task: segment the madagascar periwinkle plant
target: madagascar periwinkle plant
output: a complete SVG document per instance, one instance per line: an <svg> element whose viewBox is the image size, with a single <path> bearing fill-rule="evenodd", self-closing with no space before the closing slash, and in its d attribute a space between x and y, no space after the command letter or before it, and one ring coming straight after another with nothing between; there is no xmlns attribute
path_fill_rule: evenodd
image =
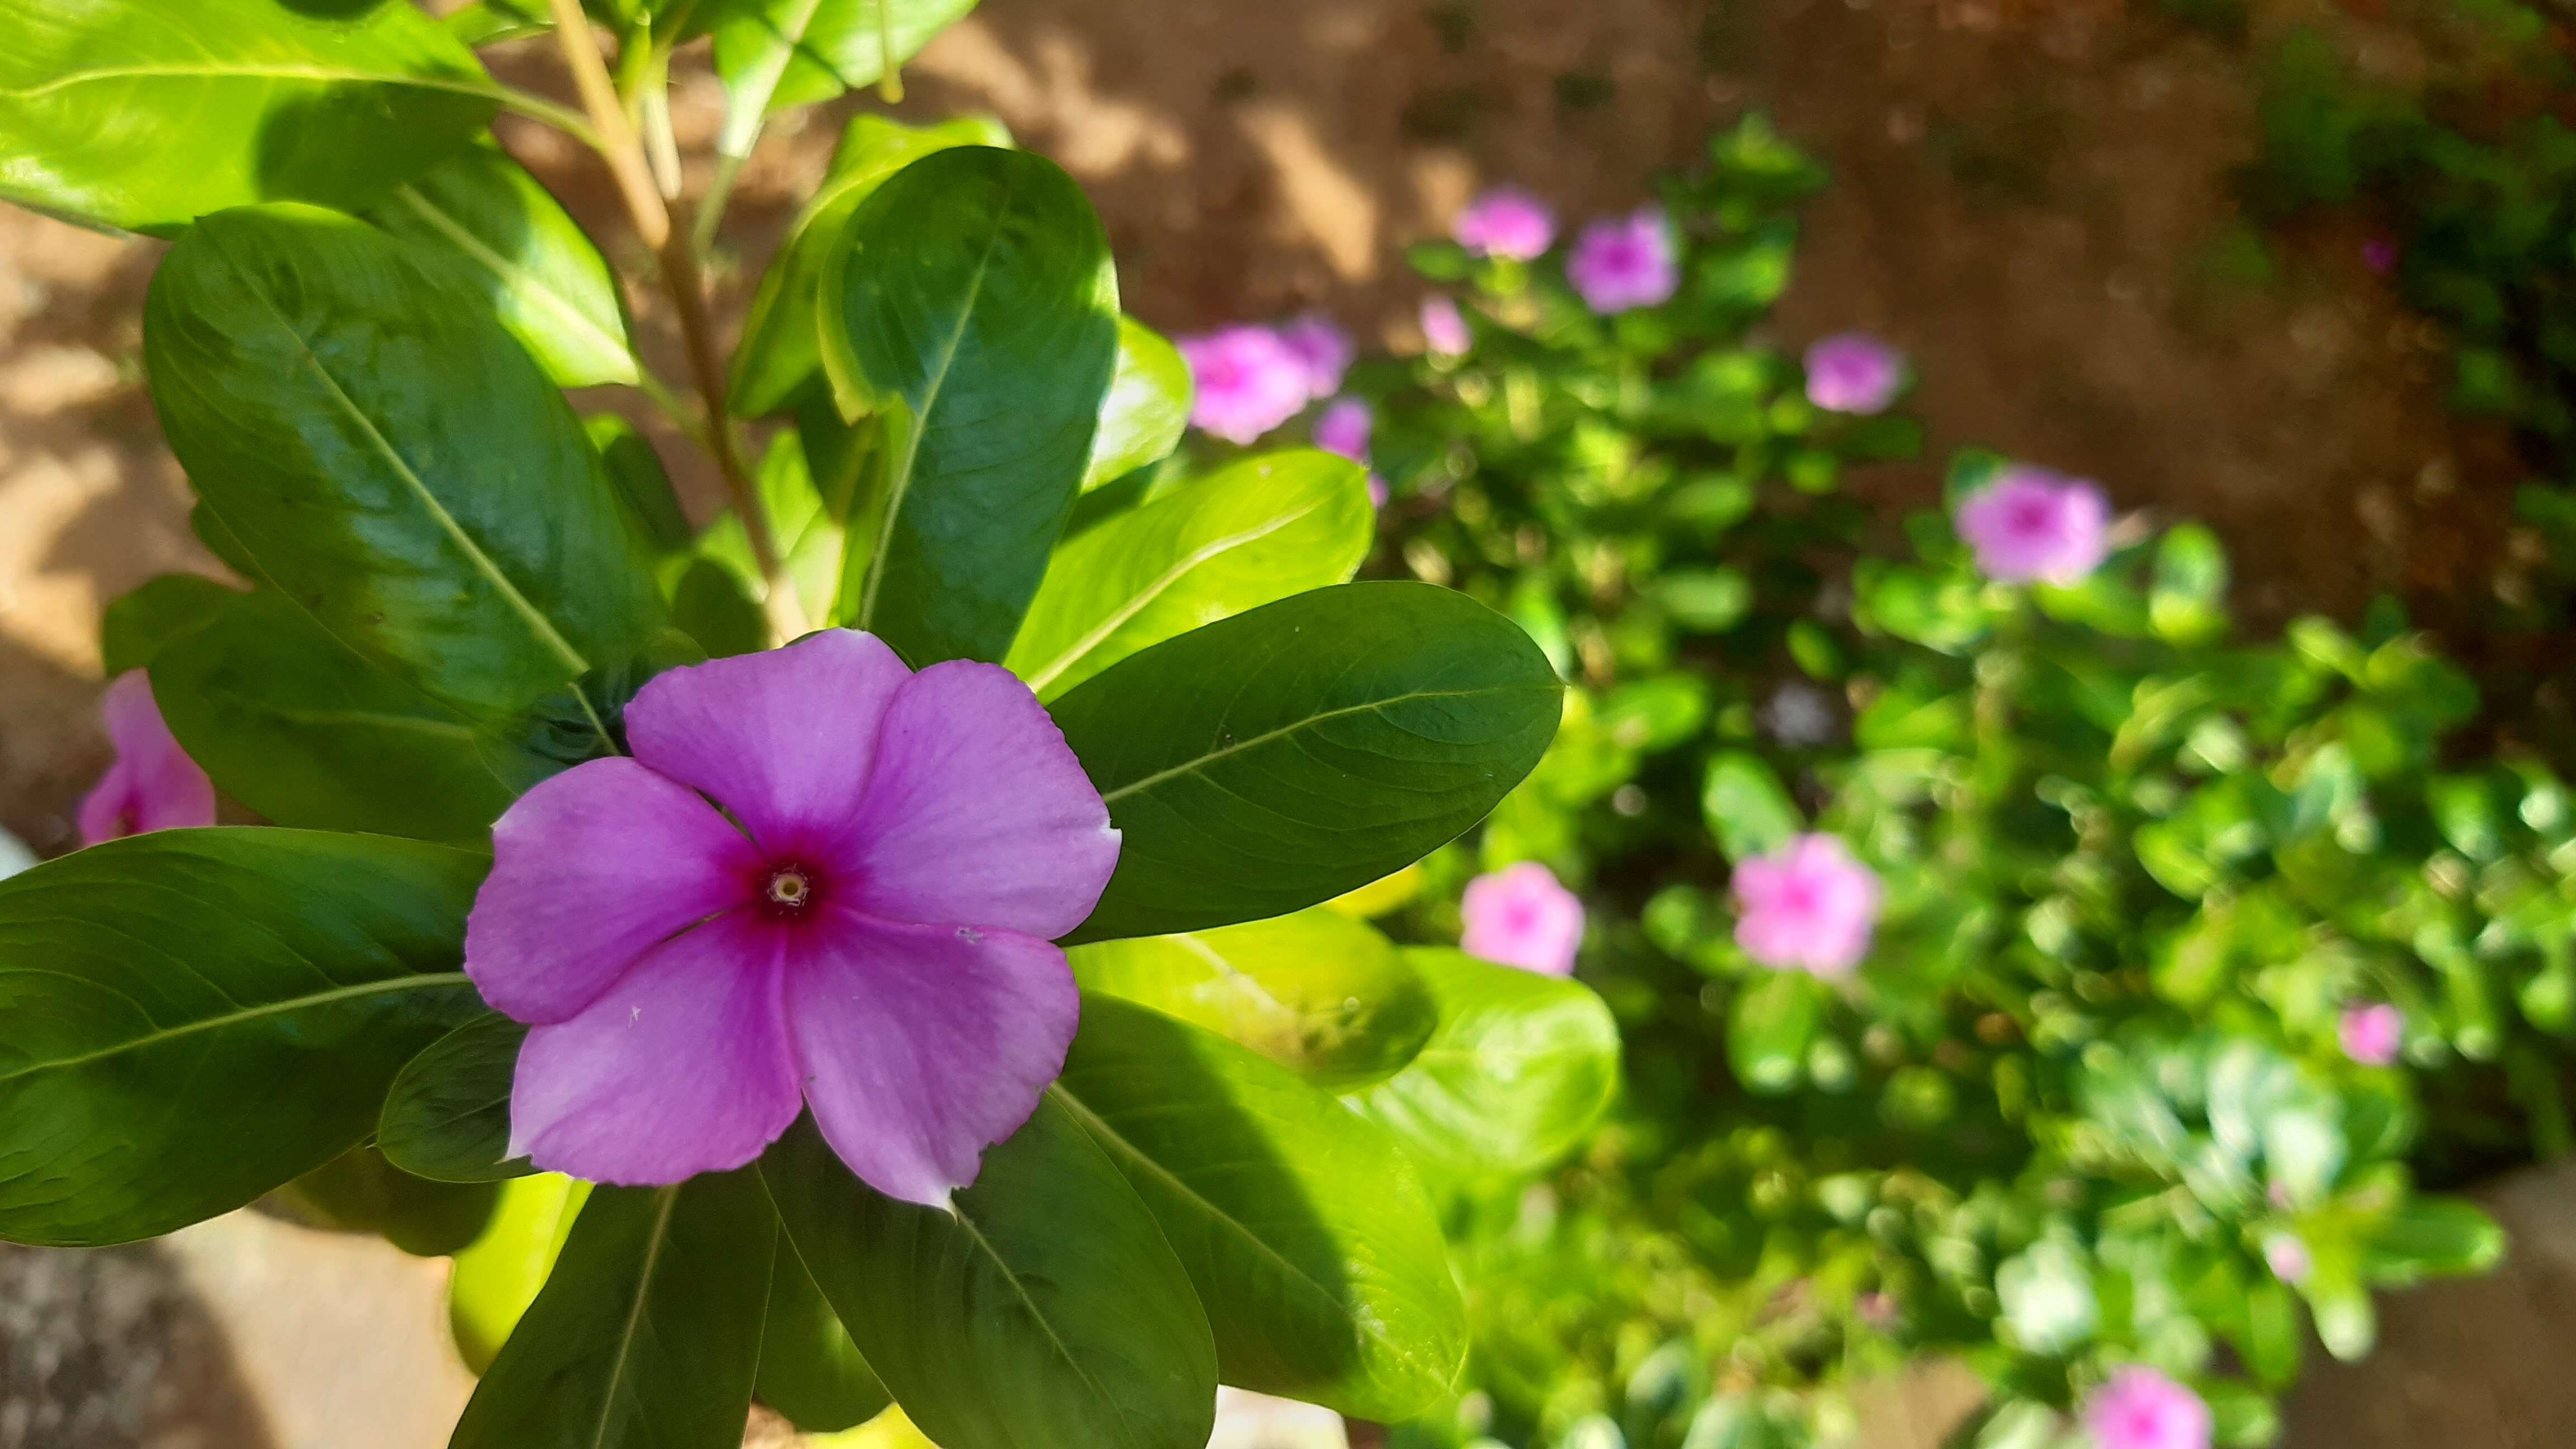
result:
<svg viewBox="0 0 2576 1449"><path fill-rule="evenodd" d="M1361 467L1320 451L1266 452L1200 474L1163 467L1191 401L1175 348L1121 313L1104 231L1074 182L982 120L915 128L863 113L762 282L738 348L719 351L700 277L730 179L776 111L877 84L971 1L473 4L441 24L402 0L0 0L0 196L80 223L165 238L143 320L152 403L197 496L196 529L236 577L158 578L107 611L108 723L120 757L81 813L87 847L0 883L0 1239L96 1246L162 1234L257 1200L456 1258L455 1331L481 1380L451 1442L472 1449L734 1446L756 1398L808 1430L848 1428L894 1405L946 1449L1200 1449L1220 1383L1395 1420L1447 1401L1468 1347L1464 1309L1418 1160L1465 1173L1552 1159L1590 1128L1612 1081L1616 1037L1588 988L1438 950L1400 950L1335 899L1397 873L1470 826L1534 766L1559 722L1560 682L1522 629L1465 595L1417 582L1350 582L1376 527ZM625 278L487 128L502 109L562 130L610 171L686 349L688 385L661 382L635 352ZM686 214L663 86L674 50L706 35L730 105L700 210ZM622 416L579 416L564 389L623 386L702 445L728 490L725 512L692 528L649 442ZM471 47L509 37L558 52L583 102L578 112L494 80ZM218 791L263 824L218 825Z"/></svg>
<svg viewBox="0 0 2576 1449"><path fill-rule="evenodd" d="M1602 287L1603 237L1637 241L1640 212L1561 237L1545 204L1508 190L1482 198L1415 259L1431 283L1421 355L1355 363L1348 392L1308 418L1320 441L1340 408L1392 493L1382 566L1454 585L1517 618L1570 682L1565 724L1543 761L1472 838L1425 861L1416 896L1369 901L1395 932L1598 986L1625 1042L1621 1096L1600 1131L1540 1179L1457 1171L1435 1179L1466 1286L1475 1350L1457 1402L1397 1430L1404 1445L1723 1449L1842 1442L1853 1422L1839 1389L1931 1356L1966 1360L1993 1388L1962 1444L2177 1449L2268 1443L2310 1334L2347 1359L2372 1346L2372 1290L2491 1265L2501 1239L2477 1208L2415 1185L2564 1150L2576 844L2566 788L2536 759L2460 760L2476 692L2389 608L2354 631L2306 618L2275 643L2237 639L2225 608L2227 562L2207 529L2121 515L2103 484L1973 450L1953 460L1943 508L1909 518L1895 543L1837 490L1849 467L1913 454L1906 358L1865 332L1779 349L1764 314L1787 280L1797 202L1821 177L1756 119L1713 141L1708 172L1665 184L1654 243L1628 252L1652 286Z"/></svg>

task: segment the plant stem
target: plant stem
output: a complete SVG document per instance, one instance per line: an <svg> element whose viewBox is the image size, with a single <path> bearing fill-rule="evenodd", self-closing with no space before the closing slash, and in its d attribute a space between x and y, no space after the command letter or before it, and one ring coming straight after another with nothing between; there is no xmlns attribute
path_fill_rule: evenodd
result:
<svg viewBox="0 0 2576 1449"><path fill-rule="evenodd" d="M595 150L603 150L603 141L597 130L582 113L535 95L506 86L495 85L488 94L504 109L554 127Z"/></svg>
<svg viewBox="0 0 2576 1449"><path fill-rule="evenodd" d="M685 229L674 226L669 206L655 184L638 135L618 97L577 0L550 0L558 38L586 107L603 143L600 149L640 238L655 255L672 300L699 395L705 409L705 441L715 460L763 581L763 604L775 636L782 640L802 633L807 625L784 570L742 457L727 406L725 370L714 340L703 281Z"/></svg>

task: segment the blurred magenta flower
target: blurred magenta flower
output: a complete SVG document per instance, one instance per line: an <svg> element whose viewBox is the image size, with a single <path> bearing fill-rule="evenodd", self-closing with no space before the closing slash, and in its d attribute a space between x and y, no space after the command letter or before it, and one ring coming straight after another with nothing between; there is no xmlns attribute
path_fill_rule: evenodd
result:
<svg viewBox="0 0 2576 1449"><path fill-rule="evenodd" d="M2194 1390L2152 1369L2133 1365L2118 1372L2086 1400L2081 1417L2097 1449L2210 1449L2213 1418L2206 1404Z"/></svg>
<svg viewBox="0 0 2576 1449"><path fill-rule="evenodd" d="M1473 345L1472 334L1457 304L1448 296L1435 294L1424 299L1419 308L1419 323L1430 351L1436 354L1455 356L1465 354Z"/></svg>
<svg viewBox="0 0 2576 1449"><path fill-rule="evenodd" d="M1665 302L1678 289L1679 277L1674 239L1662 209L1649 205L1627 216L1596 221L1584 227L1565 266L1567 280L1596 314L1608 315Z"/></svg>
<svg viewBox="0 0 2576 1449"><path fill-rule="evenodd" d="M2377 276L2387 276L2395 270L2401 257L2397 241L2384 234L2374 234L2363 241L2360 250L2362 259L2367 269Z"/></svg>
<svg viewBox="0 0 2576 1449"><path fill-rule="evenodd" d="M2267 1237L2263 1244L2264 1257L2271 1272L2283 1283L2295 1286L2306 1279L2314 1265L2309 1251L2294 1233L2276 1232Z"/></svg>
<svg viewBox="0 0 2576 1449"><path fill-rule="evenodd" d="M1479 255L1517 260L1530 260L1544 254L1554 239L1555 219L1551 209L1539 199L1517 188L1505 186L1490 189L1476 196L1453 221L1452 236L1465 249Z"/></svg>
<svg viewBox="0 0 2576 1449"><path fill-rule="evenodd" d="M1365 401L1355 397L1338 398L1325 408L1313 425L1311 437L1316 447L1366 465L1370 462L1370 441L1373 428L1373 412ZM1372 471L1366 481L1372 506L1383 506L1388 496L1387 484Z"/></svg>
<svg viewBox="0 0 2576 1449"><path fill-rule="evenodd" d="M1537 862L1523 862L1474 878L1465 889L1461 906L1465 921L1460 948L1473 956L1543 974L1561 976L1570 974L1583 937L1585 914L1580 899L1562 886L1550 868Z"/></svg>
<svg viewBox="0 0 2576 1449"><path fill-rule="evenodd" d="M1320 312L1309 312L1299 316L1278 330L1279 340L1302 365L1309 399L1326 397L1338 390L1355 353L1354 341L1346 331Z"/></svg>
<svg viewBox="0 0 2576 1449"><path fill-rule="evenodd" d="M1310 365L1270 328L1241 324L1198 336L1174 339L1191 370L1196 391L1190 420L1206 433L1246 446L1293 416L1311 400Z"/></svg>
<svg viewBox="0 0 2576 1449"><path fill-rule="evenodd" d="M84 798L77 816L82 843L86 845L167 828L213 825L216 819L215 791L209 778L183 750L161 716L144 670L136 669L120 674L103 695L102 716L116 756L105 774Z"/></svg>
<svg viewBox="0 0 2576 1449"><path fill-rule="evenodd" d="M2397 1061L2402 1045L2404 1019L2400 1010L2387 1002L2345 1008L2337 1022L2340 1046L2348 1058L2363 1065L2385 1066Z"/></svg>
<svg viewBox="0 0 2576 1449"><path fill-rule="evenodd" d="M1803 358L1808 402L1821 409L1845 414L1868 415L1882 412L1893 402L1903 384L1904 364L1901 354L1879 338L1862 332L1848 332L1821 338L1808 348Z"/></svg>
<svg viewBox="0 0 2576 1449"><path fill-rule="evenodd" d="M954 660L913 673L874 635L827 629L784 648L668 670L645 685L625 711L631 755L585 762L530 789L494 825L494 865L468 917L464 968L491 1006L533 1027L515 1068L510 1149L546 1169L613 1184L665 1183L750 1162L808 1106L833 1149L865 1182L892 1197L937 1206L977 1177L982 1150L1020 1127L1060 1068L1078 1019L1078 993L1056 938L1088 916L1116 863L1120 840L1082 768L1028 688L996 665Z"/></svg>
<svg viewBox="0 0 2576 1449"><path fill-rule="evenodd" d="M1803 832L1774 852L1739 862L1732 883L1739 914L1734 938L1757 963L1775 969L1799 969L1826 979L1848 975L1867 954L1883 891L1878 877L1831 834Z"/></svg>
<svg viewBox="0 0 2576 1449"><path fill-rule="evenodd" d="M1960 500L1956 510L1957 532L1972 548L1978 570L1990 579L2013 583L2037 581L2068 587L2090 575L2107 554L2108 503L2097 485L2040 468L2017 464Z"/></svg>

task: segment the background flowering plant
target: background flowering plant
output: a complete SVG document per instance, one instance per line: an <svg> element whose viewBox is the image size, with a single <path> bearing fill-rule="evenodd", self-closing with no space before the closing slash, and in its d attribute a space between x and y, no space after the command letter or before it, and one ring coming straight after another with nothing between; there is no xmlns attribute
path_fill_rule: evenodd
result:
<svg viewBox="0 0 2576 1449"><path fill-rule="evenodd" d="M482 1377L458 1446L734 1445L755 1395L806 1429L847 1428L894 1403L947 1449L1056 1444L1199 1449L1221 1382L1392 1420L1445 1400L1467 1349L1463 1310L1417 1161L1467 1173L1561 1153L1601 1111L1617 1045L1591 992L1442 951L1406 952L1329 902L1400 870L1470 826L1534 765L1557 726L1562 687L1522 630L1466 596L1414 582L1350 583L1376 522L1360 466L1318 451L1270 452L1200 474L1163 467L1191 398L1176 349L1122 314L1103 230L1073 181L981 121L917 129L862 115L763 283L738 349L716 350L698 268L730 178L774 109L880 83L966 2L474 5L442 25L405 3L0 0L0 196L79 221L168 237L144 320L153 403L198 496L197 530L244 584L169 576L108 612L118 764L83 820L94 845L0 884L0 1238L88 1246L161 1234L268 1194L423 1252L456 1252L456 1330ZM688 347L693 403L638 360L619 279L565 211L485 133L500 108L561 128L609 167ZM663 81L672 48L710 34L731 108L705 210L677 216ZM563 390L621 384L707 450L730 506L691 528L650 444L620 415L578 416ZM586 105L580 114L494 81L470 46L550 29ZM266 825L213 825L216 789Z"/></svg>

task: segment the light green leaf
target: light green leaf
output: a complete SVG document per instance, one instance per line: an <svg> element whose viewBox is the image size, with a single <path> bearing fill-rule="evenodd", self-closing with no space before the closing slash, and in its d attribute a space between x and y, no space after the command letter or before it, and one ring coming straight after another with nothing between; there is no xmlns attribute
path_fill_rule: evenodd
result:
<svg viewBox="0 0 2576 1449"><path fill-rule="evenodd" d="M1084 988L1134 1001L1197 1024L1287 1067L1319 1087L1342 1092L1385 1079L1411 1060L1434 1030L1439 1014L1428 990L1383 934L1331 907L1315 907L1275 919L1197 932L1096 943L1073 948L1067 958Z"/></svg>
<svg viewBox="0 0 2576 1449"><path fill-rule="evenodd" d="M1739 862L1777 850L1805 827L1804 818L1769 765L1748 751L1724 750L1711 755L1705 771L1701 800L1703 819L1730 861Z"/></svg>
<svg viewBox="0 0 2576 1449"><path fill-rule="evenodd" d="M1119 344L1113 380L1104 401L1081 488L1086 492L1170 454L1185 432L1194 394L1194 381L1186 361L1167 339L1123 313L1119 320Z"/></svg>
<svg viewBox="0 0 2576 1449"><path fill-rule="evenodd" d="M1727 1057L1739 1081L1755 1093L1776 1094L1791 1090L1800 1082L1807 1053L1823 1014L1828 989L1800 970L1779 970L1760 973L1735 994L1728 1011Z"/></svg>
<svg viewBox="0 0 2576 1449"><path fill-rule="evenodd" d="M465 146L492 120L499 90L468 50L410 3L292 5L266 0L0 0L0 191L1 199L81 222L170 235L212 211L265 200L301 200L349 210L362 210Z"/></svg>
<svg viewBox="0 0 2576 1449"><path fill-rule="evenodd" d="M344 1152L372 1131L387 1086L406 1059L481 1008L460 967L464 916L489 860L464 850L393 839L264 828L199 828L156 832L94 846L0 881L0 1019L11 1024L0 1050L0 1240L83 1247L155 1236L232 1209Z"/></svg>
<svg viewBox="0 0 2576 1449"><path fill-rule="evenodd" d="M1005 662L1044 699L1052 699L1131 654L1176 635L1303 591L1348 580L1366 553L1376 523L1360 466L1332 454L1300 450L1245 459L1059 544Z"/></svg>
<svg viewBox="0 0 2576 1449"><path fill-rule="evenodd" d="M692 25L714 31L715 67L728 92L726 121L717 141L726 156L748 155L767 114L787 106L830 100L848 89L876 83L886 71L889 50L897 67L911 58L939 32L972 10L977 0L701 0L704 8Z"/></svg>
<svg viewBox="0 0 2576 1449"><path fill-rule="evenodd" d="M591 1190L592 1185L556 1174L540 1174L502 1182L497 1208L483 1235L456 1255L449 1274L448 1309L452 1336L466 1365L478 1374L487 1368L543 1286Z"/></svg>

